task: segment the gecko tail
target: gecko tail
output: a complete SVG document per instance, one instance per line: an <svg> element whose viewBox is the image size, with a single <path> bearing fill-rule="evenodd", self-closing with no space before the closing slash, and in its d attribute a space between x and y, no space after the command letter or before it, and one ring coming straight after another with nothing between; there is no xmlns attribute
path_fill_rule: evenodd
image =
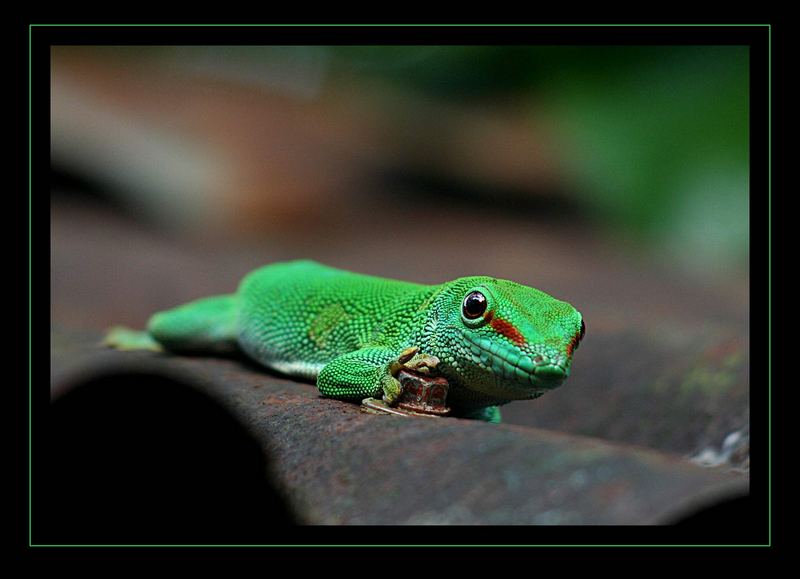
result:
<svg viewBox="0 0 800 579"><path fill-rule="evenodd" d="M228 294L203 298L153 315L147 323L147 332L166 349L175 352L220 353L228 353L236 350L238 341L238 297L234 294Z"/></svg>
<svg viewBox="0 0 800 579"><path fill-rule="evenodd" d="M134 330L124 326L117 325L108 329L103 339L99 345L103 347L113 348L118 350L127 351L143 350L160 352L164 349L147 331Z"/></svg>

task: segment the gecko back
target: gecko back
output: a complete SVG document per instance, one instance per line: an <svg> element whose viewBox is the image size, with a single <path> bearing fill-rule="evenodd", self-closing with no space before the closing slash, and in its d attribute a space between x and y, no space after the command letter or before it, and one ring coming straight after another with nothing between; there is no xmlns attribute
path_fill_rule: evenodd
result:
<svg viewBox="0 0 800 579"><path fill-rule="evenodd" d="M259 362L282 372L311 379L316 378L323 366L335 357L381 339L393 311L402 311L409 300L416 302L429 286L353 273L333 268L306 259L269 265L253 271L242 280L237 293L239 302L238 343L244 352Z"/></svg>

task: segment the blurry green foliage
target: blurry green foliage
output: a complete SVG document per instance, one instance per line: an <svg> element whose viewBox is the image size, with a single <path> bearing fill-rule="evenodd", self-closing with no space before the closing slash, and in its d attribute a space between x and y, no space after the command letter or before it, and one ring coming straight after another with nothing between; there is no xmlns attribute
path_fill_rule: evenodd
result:
<svg viewBox="0 0 800 579"><path fill-rule="evenodd" d="M505 96L525 96L531 104L531 115L544 115L559 137L558 147L571 170L572 188L596 219L632 241L649 242L688 265L706 269L746 265L749 243L749 51L745 46L538 46L528 47L440 46L418 47L333 47L334 63L357 73L373 75L446 100L497 102Z"/></svg>
<svg viewBox="0 0 800 579"><path fill-rule="evenodd" d="M749 52L746 46L220 46L212 47L113 47L114 57L138 55L193 63L195 67L311 99L324 84L344 78L377 79L402 91L414 91L444 102L463 102L491 107L507 98L530 103L529 114L549 124L558 142L551 144L568 168L569 191L580 198L588 216L630 242L646 244L704 272L746 266L749 248Z"/></svg>

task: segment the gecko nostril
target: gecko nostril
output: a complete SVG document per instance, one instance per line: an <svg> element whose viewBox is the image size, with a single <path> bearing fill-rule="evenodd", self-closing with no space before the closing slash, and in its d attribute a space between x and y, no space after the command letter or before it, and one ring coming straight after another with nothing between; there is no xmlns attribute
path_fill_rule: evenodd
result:
<svg viewBox="0 0 800 579"><path fill-rule="evenodd" d="M540 355L537 355L533 357L533 362L538 365L540 365L544 363L546 363L546 361L544 357Z"/></svg>

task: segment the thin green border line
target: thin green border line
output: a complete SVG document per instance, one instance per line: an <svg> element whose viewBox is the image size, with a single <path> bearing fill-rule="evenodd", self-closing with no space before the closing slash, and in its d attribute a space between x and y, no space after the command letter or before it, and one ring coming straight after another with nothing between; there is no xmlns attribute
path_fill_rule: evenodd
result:
<svg viewBox="0 0 800 579"><path fill-rule="evenodd" d="M80 547L98 548L102 547L117 548L121 547L170 548L219 547L246 547L251 548L274 547L290 547L305 548L309 547L340 548L352 547L401 548L407 547L418 548L440 548L485 547L489 548L498 547L528 548L533 547L551 547L562 548L583 547L599 548L618 547L641 547L645 548L660 547L666 548L673 547L683 548L688 547L706 548L713 547L723 548L732 547L768 547L768 545L760 544L729 545L709 544L670 544L666 545L654 544L582 544L578 545L570 544L512 544L508 545L488 544L405 544L399 545L391 544L245 544L223 544L138 544L134 545L118 544L52 544L31 545L37 547L63 547L67 548Z"/></svg>
<svg viewBox="0 0 800 579"><path fill-rule="evenodd" d="M91 23L85 24L76 23L66 24L44 23L32 23L28 26L51 27L205 27L766 27L771 28L771 24L747 24L743 23L721 24L682 24L678 23L666 24L645 23L641 24L621 23L586 24L588 23L572 24L511 23L483 24L468 23L460 24L415 24L411 23L397 24L349 24L345 23L337 24L324 24L318 23L306 24L290 23L282 24L266 23L244 24L217 24L201 23L149 24L145 23L131 24L112 23L104 24Z"/></svg>
<svg viewBox="0 0 800 579"><path fill-rule="evenodd" d="M772 488L772 455L771 451L772 433L772 419L771 412L772 408L771 399L772 392L771 355L771 339L772 335L771 316L771 197L772 190L771 175L772 162L771 155L771 103L772 99L771 52L771 25L768 29L768 123L767 129L768 133L768 221L768 338L768 439L768 545L772 544L771 492Z"/></svg>
<svg viewBox="0 0 800 579"><path fill-rule="evenodd" d="M380 547L536 547L688 547L772 547L771 491L772 487L772 437L771 310L771 236L768 242L768 326L769 330L768 343L768 467L768 544L664 544L515 544L511 545L481 544L462 545L458 544L387 545L383 544L243 544L70 544L33 544L32 539L32 341L31 335L32 313L32 243L32 31L34 27L303 27L347 27L579 27L766 27L768 31L768 153L768 228L771 235L771 195L772 191L771 172L771 103L772 97L771 24L293 24L119 24L72 24L30 23L28 39L28 254L28 348L28 370L29 380L28 403L28 474L29 492L28 499L29 547L164 547L168 548L181 547Z"/></svg>
<svg viewBox="0 0 800 579"><path fill-rule="evenodd" d="M32 222L31 200L32 196L32 101L31 97L32 91L32 27L29 27L28 48L28 181L28 305L28 372L29 380L28 403L28 483L29 487L28 502L28 525L29 545L32 545L32 340L31 336L32 324L31 312L32 308L31 280L32 272L32 236L31 232Z"/></svg>

